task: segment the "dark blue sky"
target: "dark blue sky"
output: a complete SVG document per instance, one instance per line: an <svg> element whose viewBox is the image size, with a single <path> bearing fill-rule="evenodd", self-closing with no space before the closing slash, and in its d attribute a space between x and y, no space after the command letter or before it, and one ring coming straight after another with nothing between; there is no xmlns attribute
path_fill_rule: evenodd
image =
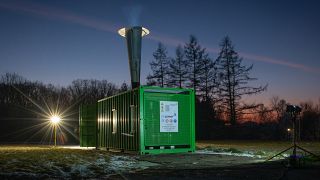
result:
<svg viewBox="0 0 320 180"><path fill-rule="evenodd" d="M67 1L63 0L53 1L11 1L0 0L0 75L9 72L15 72L31 80L37 80L64 86L70 84L72 80L79 78L105 79L119 84L125 81L130 82L126 47L124 39L116 34L119 28L133 24L140 24L148 28L152 33L143 40L142 55L142 83L150 70L149 63L159 40L166 45L170 56L174 56L174 48L180 43L184 44L189 38L190 33L195 35L201 44L208 49L212 58L216 58L219 43L224 36L229 35L239 53L247 64L254 63L254 68L251 75L259 79L255 84L269 84L268 91L249 100L258 102L262 100L267 101L270 97L277 95L294 103L303 100L309 100L318 101L320 89L320 35L320 4L316 1L245 1L229 0L219 1L189 1L185 0L175 1L86 1Z"/></svg>

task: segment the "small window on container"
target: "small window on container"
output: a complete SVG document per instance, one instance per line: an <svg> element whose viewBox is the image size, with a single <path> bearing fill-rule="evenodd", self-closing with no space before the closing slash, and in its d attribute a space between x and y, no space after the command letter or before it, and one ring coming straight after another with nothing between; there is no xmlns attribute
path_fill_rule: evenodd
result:
<svg viewBox="0 0 320 180"><path fill-rule="evenodd" d="M117 110L116 109L112 109L112 119L113 129L112 133L115 134L117 131Z"/></svg>
<svg viewBox="0 0 320 180"><path fill-rule="evenodd" d="M130 105L130 124L131 132L129 133L134 133L136 129L136 106L132 105Z"/></svg>

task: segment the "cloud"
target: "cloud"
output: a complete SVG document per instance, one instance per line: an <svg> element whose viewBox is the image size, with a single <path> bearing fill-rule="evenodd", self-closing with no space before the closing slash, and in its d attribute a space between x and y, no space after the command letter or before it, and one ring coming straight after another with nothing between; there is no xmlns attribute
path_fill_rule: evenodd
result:
<svg viewBox="0 0 320 180"><path fill-rule="evenodd" d="M148 39L159 42L164 43L164 44L172 46L183 45L185 44L185 41L173 38L163 35L161 35L155 32L151 31L150 35L146 36L146 39Z"/></svg>
<svg viewBox="0 0 320 180"><path fill-rule="evenodd" d="M50 19L61 20L66 22L70 22L76 24L87 27L102 31L112 32L116 32L119 26L117 26L113 24L108 23L105 21L101 21L91 18L85 16L81 16L68 11L66 11L42 5L17 1L11 1L6 3L4 2L0 2L0 8L8 9L14 11L29 13L35 15L37 15L41 17L45 17Z"/></svg>
<svg viewBox="0 0 320 180"><path fill-rule="evenodd" d="M116 33L120 26L113 23L108 23L108 22L95 19L85 16L78 15L71 12L42 5L31 3L27 3L23 1L10 1L8 2L0 2L0 8L8 9L14 11L29 13L35 15L37 15L41 17L45 17L50 19L59 20L76 24L86 27L92 28L101 31L105 31L109 32ZM239 55L243 58L266 63L278 65L313 73L320 73L320 68L316 67L312 67L302 64L297 63L293 63L289 61L277 59L265 56L242 52L239 52ZM174 38L151 31L152 33L145 38L155 41L159 41L163 43L171 46L184 45L186 42L180 39ZM207 47L208 52L215 53L215 54L219 53L219 49L212 47Z"/></svg>
<svg viewBox="0 0 320 180"><path fill-rule="evenodd" d="M286 60L282 60L265 56L258 55L250 53L242 52L238 52L239 55L245 59L248 59L254 61L263 62L265 63L279 65L303 71L311 73L315 73L319 74L320 72L320 68L316 67L311 67L303 64L295 63ZM169 37L165 35L156 34L156 35L151 34L148 38L152 40L161 42L167 45L174 46L176 46L180 44L184 45L185 43L186 42L175 38ZM207 45L206 50L211 53L217 54L221 51L219 50L221 49L208 46Z"/></svg>
<svg viewBox="0 0 320 180"><path fill-rule="evenodd" d="M320 73L320 68L315 67L311 67L303 64L289 62L289 61L272 58L264 56L257 55L253 54L240 52L239 54L243 57L247 59L273 64L280 65L292 68L301 70L307 72L316 73Z"/></svg>

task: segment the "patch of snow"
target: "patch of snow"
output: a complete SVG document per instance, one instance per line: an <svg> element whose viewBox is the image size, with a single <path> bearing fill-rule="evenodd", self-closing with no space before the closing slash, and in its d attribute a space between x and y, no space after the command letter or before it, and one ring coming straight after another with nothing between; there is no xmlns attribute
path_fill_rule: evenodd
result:
<svg viewBox="0 0 320 180"><path fill-rule="evenodd" d="M100 157L96 160L95 164L99 166L107 164L107 162L106 162L104 157Z"/></svg>
<svg viewBox="0 0 320 180"><path fill-rule="evenodd" d="M236 156L245 157L256 157L256 156L250 153L240 153L224 152L217 152L206 150L199 150L194 153L201 154L207 154L222 155Z"/></svg>
<svg viewBox="0 0 320 180"><path fill-rule="evenodd" d="M52 168L53 164L53 162L52 161L48 161L44 163L43 166L45 167Z"/></svg>
<svg viewBox="0 0 320 180"><path fill-rule="evenodd" d="M74 174L76 174L81 177L91 177L89 176L94 175L94 171L93 173L90 169L89 171L88 164L73 164L71 167L71 172L69 173Z"/></svg>
<svg viewBox="0 0 320 180"><path fill-rule="evenodd" d="M138 169L140 170L150 168L148 167L158 166L159 164L146 161L138 161L136 158L127 156L114 156L110 158L110 163L109 167L111 170L118 171L136 170Z"/></svg>
<svg viewBox="0 0 320 180"><path fill-rule="evenodd" d="M244 157L257 158L261 159L262 158L266 158L267 156L267 154L263 155L258 155L254 153L249 151L239 152L231 152L227 150L219 149L216 152L214 149L210 150L204 149L206 150L198 150L194 153L200 154L204 154L221 155L233 156ZM290 155L286 154L281 154L284 156L280 157L275 157L275 159L280 159L284 157L288 157Z"/></svg>

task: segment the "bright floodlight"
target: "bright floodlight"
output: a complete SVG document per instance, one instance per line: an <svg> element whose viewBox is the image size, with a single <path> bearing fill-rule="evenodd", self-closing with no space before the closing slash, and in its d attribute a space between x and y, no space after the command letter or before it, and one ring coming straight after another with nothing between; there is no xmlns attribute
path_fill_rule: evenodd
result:
<svg viewBox="0 0 320 180"><path fill-rule="evenodd" d="M58 124L61 119L59 116L52 116L50 119L53 124Z"/></svg>
<svg viewBox="0 0 320 180"><path fill-rule="evenodd" d="M143 27L142 28L141 37L148 35L150 32L149 30ZM122 37L126 37L126 28L122 28L118 30L119 35L124 36Z"/></svg>

